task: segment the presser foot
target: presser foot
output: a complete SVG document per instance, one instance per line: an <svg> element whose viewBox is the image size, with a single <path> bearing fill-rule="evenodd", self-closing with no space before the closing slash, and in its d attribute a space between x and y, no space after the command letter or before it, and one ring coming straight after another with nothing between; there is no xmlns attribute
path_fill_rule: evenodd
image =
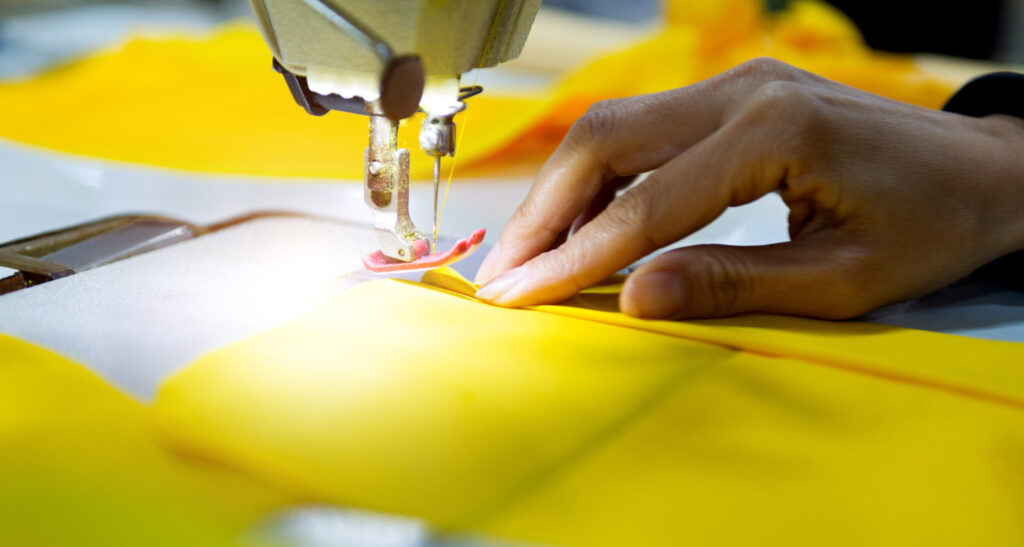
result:
<svg viewBox="0 0 1024 547"><path fill-rule="evenodd" d="M452 248L444 252L431 254L429 242L423 239L417 240L413 244L416 254L416 259L409 261L403 261L386 256L381 250L365 255L362 259L364 266L372 272L383 273L437 268L455 263L467 257L475 251L482 242L486 233L485 229L477 229L468 238L457 241Z"/></svg>

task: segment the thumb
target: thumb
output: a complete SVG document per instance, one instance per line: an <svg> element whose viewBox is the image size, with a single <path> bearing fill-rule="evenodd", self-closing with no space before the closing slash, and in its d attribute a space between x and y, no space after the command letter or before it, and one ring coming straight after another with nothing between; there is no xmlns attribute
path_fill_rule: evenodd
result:
<svg viewBox="0 0 1024 547"><path fill-rule="evenodd" d="M765 246L739 247L720 245L705 245L682 248L667 252L645 264L628 277L620 297L620 307L627 315L645 318L698 318L727 316L749 312L761 312L800 315L832 319L851 318L872 308L866 304L866 295L843 280L855 278L842 269L851 265L851 261L837 259L834 246L802 240Z"/></svg>

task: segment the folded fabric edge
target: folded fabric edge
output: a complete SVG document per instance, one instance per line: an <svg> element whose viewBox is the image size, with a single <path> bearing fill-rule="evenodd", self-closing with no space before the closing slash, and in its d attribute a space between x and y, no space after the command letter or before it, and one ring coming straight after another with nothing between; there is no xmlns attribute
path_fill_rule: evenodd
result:
<svg viewBox="0 0 1024 547"><path fill-rule="evenodd" d="M604 308L614 306L614 311L588 308L586 299L575 298L576 305L539 305L526 309L563 315L697 341L764 355L792 358L928 389L934 389L1024 410L1024 370L1015 370L1014 363L1024 363L1024 345L977 339L949 334L852 321L836 322L785 316L751 315L722 319L687 321L646 320L628 317L617 310L617 291L608 285L600 285L594 291L585 290L580 296L600 297ZM478 287L450 268L427 271L418 285L476 301L473 295ZM1021 375L1017 381L1010 381L998 372Z"/></svg>

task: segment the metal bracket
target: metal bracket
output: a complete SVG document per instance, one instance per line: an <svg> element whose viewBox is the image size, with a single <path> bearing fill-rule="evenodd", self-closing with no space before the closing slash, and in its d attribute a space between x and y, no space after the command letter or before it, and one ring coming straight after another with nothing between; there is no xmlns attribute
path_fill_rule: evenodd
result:
<svg viewBox="0 0 1024 547"><path fill-rule="evenodd" d="M306 77L297 75L284 68L275 58L272 65L274 70L282 75L291 94L296 103L305 109L307 113L316 116L322 116L331 110L366 115L366 106L364 100L358 97L345 98L335 94L326 95L317 93L310 90Z"/></svg>
<svg viewBox="0 0 1024 547"><path fill-rule="evenodd" d="M166 246L202 234L202 229L180 221L154 216L121 216L102 220L14 241L0 246L0 266L16 270L13 274L0 278L0 295L34 285L47 282Z"/></svg>
<svg viewBox="0 0 1024 547"><path fill-rule="evenodd" d="M397 148L398 122L382 114L375 103L370 108L369 145L365 152L364 199L374 216L374 227L381 249L385 256L404 261L415 260L418 256L414 244L417 240L426 240L425 236L418 231L409 213L409 150Z"/></svg>

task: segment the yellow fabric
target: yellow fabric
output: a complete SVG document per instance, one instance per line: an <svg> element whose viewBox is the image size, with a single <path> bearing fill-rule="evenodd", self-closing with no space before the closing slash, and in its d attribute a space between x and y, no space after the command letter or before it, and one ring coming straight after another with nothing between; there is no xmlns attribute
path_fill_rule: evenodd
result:
<svg viewBox="0 0 1024 547"><path fill-rule="evenodd" d="M727 351L658 335L521 310L503 310L394 281L365 283L292 323L206 355L165 382L154 404L163 432L186 449L207 453L328 501L425 517L442 526L465 525L472 517L544 475L580 449L626 420L630 414L690 370L727 357ZM681 348L690 348L692 363L682 365L672 362Z"/></svg>
<svg viewBox="0 0 1024 547"><path fill-rule="evenodd" d="M289 499L264 484L211 464L167 453L152 440L147 409L72 362L53 353L0 334L0 545L227 545L241 543L257 520Z"/></svg>
<svg viewBox="0 0 1024 547"><path fill-rule="evenodd" d="M465 295L473 286L448 271L436 271L417 284L385 280L361 285L292 323L204 356L163 385L155 406L160 426L171 444L219 459L325 500L424 517L443 527L467 527L515 539L563 545L894 544L1017 544L1024 540L1024 387L1024 346L901 329L763 317L684 323L634 321L613 311L616 285L599 286L566 305L514 311L487 306Z"/></svg>
<svg viewBox="0 0 1024 547"><path fill-rule="evenodd" d="M205 36L133 39L122 46L27 79L0 83L0 104L9 105L0 119L0 137L77 154L191 170L262 175L361 179L367 129L364 117L333 113L321 118L309 116L293 102L280 76L270 69L270 52L254 28L239 22ZM458 151L460 166L493 169L508 161L539 161L552 151L572 123L593 101L679 87L701 80L757 56L772 56L863 89L930 107L939 107L952 91L951 85L923 74L909 58L876 54L865 47L854 27L836 11L819 2L795 1L787 12L773 17L762 13L760 0L679 0L666 3L666 27L635 46L592 61L548 88L526 95L508 96L488 92L469 100L469 121L461 113L456 120L466 132ZM412 177L430 178L433 164L424 154L413 154ZM402 130L401 145L416 151L417 117Z"/></svg>
<svg viewBox="0 0 1024 547"><path fill-rule="evenodd" d="M295 499L313 499L422 516L443 527L468 527L517 539L571 545L792 543L823 544L1017 544L1024 540L1024 419L1023 347L872 325L764 317L683 323L638 321L615 310L616 285L598 287L561 306L506 311L467 299L474 287L446 272L434 272L423 286L383 280L358 287L290 324L204 356L163 385L153 415L161 437L180 452L168 453L151 439L150 412L65 358L0 335L0 544L74 544L219 545L232 543L270 510ZM37 76L0 83L0 137L77 154L207 172L359 179L366 138L366 119L338 114L312 118L293 103L258 33L248 24L233 24L208 35L138 39ZM797 1L782 15L768 17L757 0L668 1L665 28L633 47L593 60L535 95L505 96L489 93L470 99L470 121L461 115L460 165L492 169L508 159L542 159L593 101L688 85L756 56L769 55L866 90L930 107L940 106L952 87L919 71L908 58L871 53L846 19L820 2ZM415 151L416 118L403 128L402 145ZM430 161L413 153L413 176L430 175ZM255 480L209 461L259 476Z"/></svg>
<svg viewBox="0 0 1024 547"><path fill-rule="evenodd" d="M861 322L833 322L778 315L751 315L722 319L680 322L635 319L618 312L618 297L623 279L616 277L607 282L585 290L563 304L537 306L532 309L700 341L765 355L793 357L838 368L843 368L949 391L1024 408L1024 344L984 340ZM467 281L451 268L442 268L425 273L423 283L468 296L474 294L478 287Z"/></svg>
<svg viewBox="0 0 1024 547"><path fill-rule="evenodd" d="M856 545L1019 545L1024 538L1024 475L1020 463L1024 457L1024 414L1018 409L841 371L803 361L741 353L691 376L621 434L565 467L565 471L478 526L486 532L559 545Z"/></svg>

